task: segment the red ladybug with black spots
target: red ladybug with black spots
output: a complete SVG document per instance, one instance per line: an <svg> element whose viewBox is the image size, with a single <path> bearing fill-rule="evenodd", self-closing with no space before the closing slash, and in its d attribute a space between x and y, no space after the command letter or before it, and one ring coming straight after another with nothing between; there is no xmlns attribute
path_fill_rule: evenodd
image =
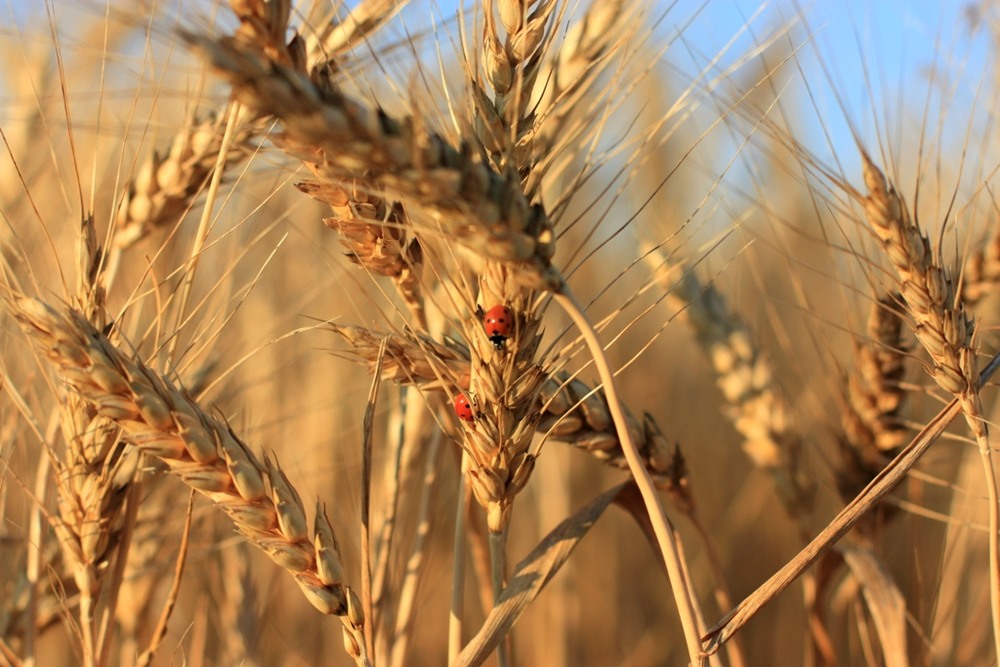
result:
<svg viewBox="0 0 1000 667"><path fill-rule="evenodd" d="M459 393L454 400L454 409L457 416L464 421L474 421L475 418L471 403L465 394Z"/></svg>
<svg viewBox="0 0 1000 667"><path fill-rule="evenodd" d="M484 328L489 339L497 350L503 350L505 342L510 335L513 327L513 316L510 310L506 306L498 304L492 307L484 314L483 319Z"/></svg>

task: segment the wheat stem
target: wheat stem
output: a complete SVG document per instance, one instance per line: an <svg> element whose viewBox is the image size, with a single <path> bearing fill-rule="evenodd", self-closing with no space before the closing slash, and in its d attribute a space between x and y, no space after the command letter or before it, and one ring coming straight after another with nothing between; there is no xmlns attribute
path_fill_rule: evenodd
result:
<svg viewBox="0 0 1000 667"><path fill-rule="evenodd" d="M184 318L191 291L204 246L211 229L210 224L213 216L215 202L222 179L228 153L234 137L241 105L234 101L228 108L228 118L219 151L206 197L204 207L191 251L191 257L180 292L180 302L177 310L179 321ZM180 337L176 336L171 339L169 358L175 358L176 347L180 341Z"/></svg>
<svg viewBox="0 0 1000 667"><path fill-rule="evenodd" d="M798 554L728 613L714 626L710 628L704 638L707 652L715 652L747 623L758 611L786 588L821 557L829 548L846 534L896 486L956 417L964 411L960 398L955 398L937 414L891 462L811 541ZM1000 352L990 360L979 376L979 385L985 383L1000 367Z"/></svg>
<svg viewBox="0 0 1000 667"><path fill-rule="evenodd" d="M612 372L596 332L568 287L564 286L561 292L554 293L553 297L572 319L584 338L600 376L614 421L623 452L644 502L665 564L684 633L689 659L694 666L703 664L697 606L697 601L692 595L692 587L683 575L685 571L674 533L674 529L658 497L653 480L644 466L637 447L627 427L626 415L619 399Z"/></svg>
<svg viewBox="0 0 1000 667"><path fill-rule="evenodd" d="M461 471L458 491L456 497L456 511L453 544L453 564L451 601L449 617L448 650L448 664L453 664L462 649L462 622L464 610L466 562L467 556L465 547L467 540L466 521L467 509L472 500L472 495L469 477L466 473L469 463L469 454L463 450L461 460Z"/></svg>
<svg viewBox="0 0 1000 667"><path fill-rule="evenodd" d="M505 547L507 531L505 526L503 530L497 532L490 530L489 539L491 574L491 582L494 605L498 604L505 585L506 567ZM499 641L497 645L497 657L498 667L509 667L510 661L508 642L509 635Z"/></svg>
<svg viewBox="0 0 1000 667"><path fill-rule="evenodd" d="M416 522L417 530L410 556L406 563L403 581L399 588L396 622L392 638L392 645L389 663L391 667L404 667L411 638L415 611L420 600L417 594L428 553L428 541L432 533L433 515L431 504L440 465L438 458L443 438L439 431L431 435L424 464L423 479Z"/></svg>

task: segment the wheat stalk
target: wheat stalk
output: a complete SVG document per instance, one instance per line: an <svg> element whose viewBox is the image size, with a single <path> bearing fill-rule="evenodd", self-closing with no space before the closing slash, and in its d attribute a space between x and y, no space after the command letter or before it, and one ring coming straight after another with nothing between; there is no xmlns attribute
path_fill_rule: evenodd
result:
<svg viewBox="0 0 1000 667"><path fill-rule="evenodd" d="M7 298L10 311L41 352L56 368L62 378L103 416L121 428L127 441L148 455L161 459L184 483L205 496L229 516L240 533L290 573L311 604L322 613L338 615L344 624L347 651L361 664L369 664L364 649L364 618L356 595L344 582L344 571L334 531L322 506L317 506L313 531L309 532L302 500L276 462L266 457L263 464L223 420L208 414L168 379L120 352L76 310L60 313L41 301L13 294Z"/></svg>

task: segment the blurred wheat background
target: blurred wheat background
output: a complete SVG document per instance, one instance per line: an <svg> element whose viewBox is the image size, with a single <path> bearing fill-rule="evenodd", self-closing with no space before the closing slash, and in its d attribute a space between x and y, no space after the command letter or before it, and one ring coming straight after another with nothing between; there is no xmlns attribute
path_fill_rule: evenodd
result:
<svg viewBox="0 0 1000 667"><path fill-rule="evenodd" d="M528 0L434 3L417 0L178 0L153 4L54 0L9 5L0 38L0 231L3 352L0 363L0 665L888 665L994 665L1000 654L1000 519L992 429L1000 252L997 191L1000 7L986 0L916 12L821 5Z"/></svg>

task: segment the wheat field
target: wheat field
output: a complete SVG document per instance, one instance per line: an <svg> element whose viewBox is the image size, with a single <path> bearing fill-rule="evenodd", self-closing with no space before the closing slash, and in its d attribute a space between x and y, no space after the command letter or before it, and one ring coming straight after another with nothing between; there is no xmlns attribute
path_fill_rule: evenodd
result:
<svg viewBox="0 0 1000 667"><path fill-rule="evenodd" d="M956 20L921 33L937 57L904 85L870 45L894 29L855 15L851 48L827 42L820 8L779 2L744 17L715 47L702 41L721 2L494 0L435 3L422 0L179 0L151 3L52 0L8 5L0 66L0 257L0 665L365 665L643 665L984 666L1000 659L1000 505L995 432L1000 230L997 193L1000 6L969 0Z"/></svg>

